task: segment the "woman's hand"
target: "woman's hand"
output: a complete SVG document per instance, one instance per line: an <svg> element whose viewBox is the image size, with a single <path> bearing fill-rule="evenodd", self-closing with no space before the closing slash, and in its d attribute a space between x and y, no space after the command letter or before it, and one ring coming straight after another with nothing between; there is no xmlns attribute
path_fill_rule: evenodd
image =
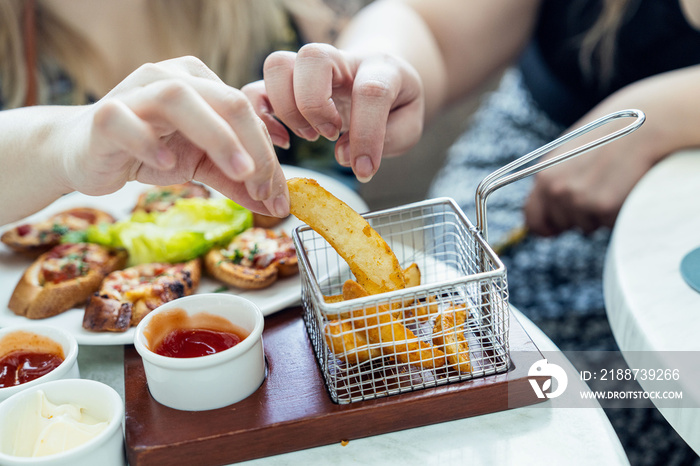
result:
<svg viewBox="0 0 700 466"><path fill-rule="evenodd" d="M636 183L652 165L652 156L645 150L640 150L640 140L645 139L639 134L633 133L619 140L550 168L536 175L534 187L525 205L525 215L528 228L534 233L546 236L556 235L574 227L588 234L601 226L612 227L623 202Z"/></svg>
<svg viewBox="0 0 700 466"><path fill-rule="evenodd" d="M685 147L700 145L700 137L696 130L700 117L700 111L694 101L687 97L697 93L700 80L700 65L648 78L626 87L610 96L574 125L574 129L609 113L630 108L638 108L645 112L647 118L642 127L633 133L590 152L536 174L534 187L525 207L526 223L532 232L544 235L555 235L573 227L588 233L601 226L612 227L624 201L635 185L652 166L670 154ZM583 139L578 139L573 143L580 145ZM590 133L598 138L601 133ZM630 121L620 120L625 125Z"/></svg>
<svg viewBox="0 0 700 466"><path fill-rule="evenodd" d="M250 209L285 217L289 212L289 199L285 179L265 127L242 92L226 85L198 59L190 56L141 66L97 103L84 107L69 124L70 129L64 139L69 150L64 154L66 184L72 189L91 195L112 193L131 180L162 185L181 183L194 179L203 182Z"/></svg>
<svg viewBox="0 0 700 466"><path fill-rule="evenodd" d="M336 141L335 156L340 165L351 167L358 179L363 182L369 181L379 168L381 157L402 154L418 141L422 132L424 116L423 88L417 72L403 60L382 54L361 56L342 51L325 44L310 44L301 48L298 53L276 52L267 57L264 67L264 80L246 86L242 90L249 98L259 116L265 123L274 143L285 148L289 143L289 135L283 124L303 139L314 140L320 135Z"/></svg>

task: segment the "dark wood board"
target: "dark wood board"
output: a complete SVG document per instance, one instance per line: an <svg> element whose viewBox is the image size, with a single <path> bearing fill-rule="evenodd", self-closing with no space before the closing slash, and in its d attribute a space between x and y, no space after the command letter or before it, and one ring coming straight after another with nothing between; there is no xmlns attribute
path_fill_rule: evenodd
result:
<svg viewBox="0 0 700 466"><path fill-rule="evenodd" d="M510 321L511 370L505 373L377 399L341 405L333 403L327 392L306 331L299 307L294 307L266 317L263 339L269 374L259 389L247 399L225 408L196 412L179 411L161 405L150 396L141 359L132 345L125 346L125 390L127 455L131 466L167 465L221 465L431 424L490 413L537 403L542 400L537 399L527 379L527 371L531 365L543 357L513 315Z"/></svg>

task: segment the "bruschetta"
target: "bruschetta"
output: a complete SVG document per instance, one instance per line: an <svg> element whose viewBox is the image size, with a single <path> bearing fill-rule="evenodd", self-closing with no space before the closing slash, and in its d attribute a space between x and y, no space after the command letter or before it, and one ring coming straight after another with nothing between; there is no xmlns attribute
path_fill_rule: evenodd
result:
<svg viewBox="0 0 700 466"><path fill-rule="evenodd" d="M211 197L211 192L206 186L196 182L191 181L181 184L162 186L154 186L146 190L140 194L133 210L136 211L140 210L147 212L163 212L173 205L177 199L186 198L193 198L197 197L207 199Z"/></svg>
<svg viewBox="0 0 700 466"><path fill-rule="evenodd" d="M278 278L293 275L298 272L298 264L296 252L291 238L283 232L278 233L273 230L253 227L235 237L226 248L214 248L205 255L205 267L207 272L215 278L229 285L244 289L260 289L272 285Z"/></svg>
<svg viewBox="0 0 700 466"><path fill-rule="evenodd" d="M41 222L21 224L4 232L0 238L2 242L15 251L26 253L40 253L45 252L60 243L63 236L67 233L73 231L82 231L93 225L104 223L112 223L116 220L108 213L98 209L87 207L77 207L56 214Z"/></svg>
<svg viewBox="0 0 700 466"><path fill-rule="evenodd" d="M99 332L100 331L123 332L136 325L150 312L162 304L178 298L192 294L198 287L201 275L201 261L197 259L179 264L160 263L142 264L111 273L105 278L100 287L89 299L86 307L82 326L87 330Z"/></svg>
<svg viewBox="0 0 700 466"><path fill-rule="evenodd" d="M41 255L37 260L30 265L20 279L10 299L8 306L14 313L32 319L41 319L57 315L86 301L90 295L96 291L107 274L125 266L127 259L126 251L109 249L99 245L86 243L76 243L74 244L62 244Z"/></svg>

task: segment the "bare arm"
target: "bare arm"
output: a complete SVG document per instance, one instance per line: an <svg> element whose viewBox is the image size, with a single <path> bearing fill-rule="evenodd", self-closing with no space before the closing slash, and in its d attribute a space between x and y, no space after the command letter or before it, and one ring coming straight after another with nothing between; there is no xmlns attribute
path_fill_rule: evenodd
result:
<svg viewBox="0 0 700 466"><path fill-rule="evenodd" d="M284 216L288 214L289 202L285 179L268 135L245 96L238 90L226 85L200 61L190 56L140 67L97 103L85 106L61 107L37 107L0 112L0 198L3 204L0 214L0 225L19 219L45 206L66 192L77 191L93 196L114 192L130 180L163 185L181 183L194 179L201 181L247 207L262 213Z"/></svg>
<svg viewBox="0 0 700 466"><path fill-rule="evenodd" d="M72 191L68 184L68 180L62 175L64 168L60 162L63 145L62 136L65 132L65 123L76 113L77 107L33 107L0 111L0 126L4 134L1 140L0 156L2 168L0 172L0 197L2 204L0 211L0 225L19 219L41 209L62 195Z"/></svg>
<svg viewBox="0 0 700 466"><path fill-rule="evenodd" d="M421 77L426 93L426 109L429 116L435 113L442 105L477 89L488 78L511 62L528 42L533 29L539 4L539 0L408 0L404 1L384 0L373 3L359 14L338 40L338 48L363 52L375 51L393 54L403 58L415 67Z"/></svg>
<svg viewBox="0 0 700 466"><path fill-rule="evenodd" d="M300 137L312 140L320 135L332 140L336 139L336 158L341 165L351 166L360 181L369 181L378 168L382 157L404 153L419 140L426 115L432 115L448 102L475 89L497 70L509 63L526 43L533 26L538 6L538 0L413 0L409 1L379 0L361 11L340 36L337 48L324 44L308 44L296 54L281 52L272 54L265 62L264 81L244 87L257 112L266 124L275 144L286 146L289 138L282 123Z"/></svg>
<svg viewBox="0 0 700 466"><path fill-rule="evenodd" d="M612 226L625 199L635 185L652 166L670 154L684 148L700 146L700 134L697 130L700 119L700 109L695 101L688 97L700 94L700 64L650 77L632 84L609 96L573 126L578 127L608 113L627 108L639 108L645 112L647 119L639 130L590 153L551 168L537 175L536 182L525 209L527 223L530 229L538 234L553 235L575 226L587 232L602 226Z"/></svg>

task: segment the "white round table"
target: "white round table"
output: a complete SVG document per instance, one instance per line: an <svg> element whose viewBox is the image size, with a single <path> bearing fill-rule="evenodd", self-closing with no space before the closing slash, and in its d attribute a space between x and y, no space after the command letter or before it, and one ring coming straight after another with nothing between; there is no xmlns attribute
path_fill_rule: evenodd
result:
<svg viewBox="0 0 700 466"><path fill-rule="evenodd" d="M626 200L616 222L606 259L604 278L605 300L608 318L615 338L630 368L679 370L680 378L674 386L682 392L682 398L672 402L653 400L666 419L695 452L700 453L700 313L700 294L686 283L680 272L680 264L685 255L700 246L700 150L675 153L651 169L636 186ZM643 389L650 390L653 383L648 380L638 380Z"/></svg>
<svg viewBox="0 0 700 466"><path fill-rule="evenodd" d="M238 464L267 466L274 465L319 464L352 465L362 464L393 465L495 464L522 465L556 464L579 465L601 464L610 465L629 465L627 457L605 413L599 406L595 408L568 407L554 398L543 404L389 433L350 441L347 445L333 444L254 460ZM82 377L99 380L112 386L124 396L123 348L116 346L80 346L79 363ZM559 351L553 342L537 327L518 311L514 310L514 315L541 351Z"/></svg>

